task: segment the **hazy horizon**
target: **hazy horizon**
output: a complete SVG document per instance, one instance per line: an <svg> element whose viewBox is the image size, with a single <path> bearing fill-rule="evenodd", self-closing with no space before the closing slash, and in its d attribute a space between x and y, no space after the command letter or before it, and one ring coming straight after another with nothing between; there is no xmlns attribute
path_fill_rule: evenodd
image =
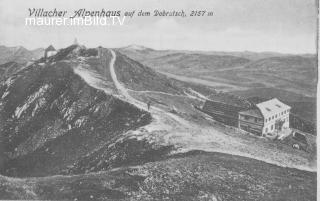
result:
<svg viewBox="0 0 320 201"><path fill-rule="evenodd" d="M71 0L67 1L43 0L20 1L16 0L1 0L0 5L0 21L2 28L0 35L0 44L7 46L22 46L28 49L34 49L40 47L46 47L52 43L57 48L62 48L72 44L75 37L83 44L89 47L103 46L108 47L123 47L132 44L136 44L159 50L167 49L180 50L238 52L248 51L255 52L275 52L287 54L317 54L317 9L315 0L267 0L263 1L251 0L217 0L213 1L205 0L198 2L191 0L180 1L158 0L141 0L107 1L99 0L83 1ZM185 18L175 17L135 17L127 21L125 25L112 27L68 27L64 26L48 27L40 27L24 26L25 18L28 14L28 8L39 8L65 10L71 13L75 10L82 8L90 10L99 10L103 8L108 10L137 11L141 9L151 11L155 9L178 10L184 9L185 11L196 10L214 10L214 17L189 17Z"/></svg>
<svg viewBox="0 0 320 201"><path fill-rule="evenodd" d="M251 50L236 51L212 50L203 50L191 49L193 50L187 49L158 49L137 44L129 44L124 46L118 47L113 47L101 46L104 48L117 49L124 48L135 45L135 46L139 46L152 49L156 51L181 51L200 52L215 52L234 53L242 53L246 52L253 53L262 53L260 54L267 53L282 54L287 55L285 54L292 55L317 55L317 52L313 53L307 53L309 52L303 53L290 53L286 52L266 51L249 51ZM4 46L8 48L13 48L22 47L28 50L29 51L33 51L39 49L44 49L47 47L28 48L22 45L12 46L8 46L4 44L0 44L0 46ZM64 47L57 48L54 44L51 43L47 46L52 45L58 50L61 49L66 48L72 45L72 41L70 44ZM86 47L87 48L96 48L100 46L88 46L82 43L78 44Z"/></svg>

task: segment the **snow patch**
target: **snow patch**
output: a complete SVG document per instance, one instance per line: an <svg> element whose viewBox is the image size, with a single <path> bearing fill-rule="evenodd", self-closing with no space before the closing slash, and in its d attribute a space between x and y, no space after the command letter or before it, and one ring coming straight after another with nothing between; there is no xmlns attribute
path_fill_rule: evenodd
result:
<svg viewBox="0 0 320 201"><path fill-rule="evenodd" d="M29 96L28 100L21 106L17 107L15 111L15 116L18 118L20 118L23 113L28 109L33 102L45 94L45 92L47 92L50 87L47 83L46 85L42 86L38 91ZM44 100L43 100L39 102L43 102ZM43 104L45 103L41 103Z"/></svg>
<svg viewBox="0 0 320 201"><path fill-rule="evenodd" d="M40 98L38 99L34 108L32 112L32 116L36 116L35 115L38 111L40 109L46 104L46 102L45 98L41 97L43 98Z"/></svg>
<svg viewBox="0 0 320 201"><path fill-rule="evenodd" d="M2 96L1 98L3 99L9 95L9 91L6 91Z"/></svg>
<svg viewBox="0 0 320 201"><path fill-rule="evenodd" d="M5 82L4 84L8 87L6 88L9 88L11 86L14 81L15 80L11 77L9 77Z"/></svg>

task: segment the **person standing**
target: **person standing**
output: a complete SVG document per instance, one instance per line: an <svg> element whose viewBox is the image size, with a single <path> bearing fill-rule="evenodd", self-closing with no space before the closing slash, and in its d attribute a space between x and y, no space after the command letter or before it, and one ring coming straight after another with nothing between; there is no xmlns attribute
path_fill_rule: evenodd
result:
<svg viewBox="0 0 320 201"><path fill-rule="evenodd" d="M149 112L151 106L151 102L150 99L147 103L147 106Z"/></svg>

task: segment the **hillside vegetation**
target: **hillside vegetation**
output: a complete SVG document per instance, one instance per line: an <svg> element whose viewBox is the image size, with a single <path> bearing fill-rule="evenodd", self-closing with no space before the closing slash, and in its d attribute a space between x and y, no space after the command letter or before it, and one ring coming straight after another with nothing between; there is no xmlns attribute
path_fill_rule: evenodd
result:
<svg viewBox="0 0 320 201"><path fill-rule="evenodd" d="M56 55L46 59L42 58L27 66L8 74L0 84L0 199L79 200L213 200L221 201L230 200L316 200L316 149L315 136L307 135L307 141L311 143L307 151L293 149L291 145L285 142L271 140L250 134L218 122L196 109L208 99L239 105L248 104L247 100L231 93L222 92L210 86L172 79L125 55L118 50L102 48L87 48L76 44L60 50ZM137 51L143 51L147 54L155 50L132 46ZM10 69L10 65L4 65L3 69Z"/></svg>

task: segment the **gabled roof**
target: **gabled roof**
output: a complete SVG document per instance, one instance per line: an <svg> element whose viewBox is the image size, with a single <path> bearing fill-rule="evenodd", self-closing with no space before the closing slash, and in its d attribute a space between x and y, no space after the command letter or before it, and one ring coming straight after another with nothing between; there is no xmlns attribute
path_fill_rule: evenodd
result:
<svg viewBox="0 0 320 201"><path fill-rule="evenodd" d="M56 49L51 45L44 50L46 51L56 51Z"/></svg>
<svg viewBox="0 0 320 201"><path fill-rule="evenodd" d="M281 112L285 110L291 109L291 107L283 103L276 98L273 98L273 99L260 103L256 105L259 109L264 117L267 117L272 116Z"/></svg>

